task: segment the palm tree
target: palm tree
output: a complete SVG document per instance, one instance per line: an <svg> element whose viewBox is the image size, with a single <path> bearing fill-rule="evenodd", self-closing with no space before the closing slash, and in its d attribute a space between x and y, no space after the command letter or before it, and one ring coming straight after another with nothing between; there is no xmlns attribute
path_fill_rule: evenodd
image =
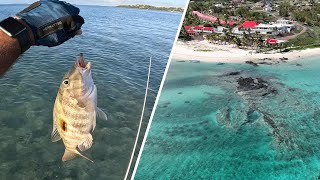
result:
<svg viewBox="0 0 320 180"><path fill-rule="evenodd" d="M247 49L250 41L249 38L249 35L247 33L243 32L242 42L242 46L243 44Z"/></svg>
<svg viewBox="0 0 320 180"><path fill-rule="evenodd" d="M233 38L232 41L233 44L237 45L237 47L241 47L242 43L241 44L241 39L240 38L236 36L236 37Z"/></svg>

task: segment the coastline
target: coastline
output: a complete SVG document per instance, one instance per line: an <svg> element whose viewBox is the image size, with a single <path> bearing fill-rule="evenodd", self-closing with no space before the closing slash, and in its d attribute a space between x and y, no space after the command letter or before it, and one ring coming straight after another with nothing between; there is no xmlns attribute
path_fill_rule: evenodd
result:
<svg viewBox="0 0 320 180"><path fill-rule="evenodd" d="M149 10L159 11L166 12L179 13L183 13L183 9L179 10L178 9L180 8L173 9L173 7L165 8L167 7L157 7L153 6L143 7L138 6L126 5L120 5L115 7L122 8L136 9Z"/></svg>
<svg viewBox="0 0 320 180"><path fill-rule="evenodd" d="M221 45L209 43L208 41L197 41L195 40L187 42L183 42L178 40L175 47L173 54L173 59L178 60L198 60L202 62L227 63L244 63L247 61L251 61L255 63L263 63L265 62L275 64L279 63L282 61L284 61L279 58L288 58L288 60L285 60L287 62L318 56L320 55L320 48L316 48L301 50L296 50L288 52L282 53L277 52L273 53L254 53L254 50L248 50L240 49L232 45ZM266 58L270 58L267 60L262 60Z"/></svg>

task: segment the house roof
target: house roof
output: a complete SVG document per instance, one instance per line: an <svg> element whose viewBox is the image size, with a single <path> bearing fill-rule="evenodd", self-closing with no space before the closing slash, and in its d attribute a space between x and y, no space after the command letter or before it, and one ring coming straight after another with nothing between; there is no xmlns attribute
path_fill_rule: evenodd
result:
<svg viewBox="0 0 320 180"><path fill-rule="evenodd" d="M191 29L193 27L191 26L184 26L185 29Z"/></svg>
<svg viewBox="0 0 320 180"><path fill-rule="evenodd" d="M190 33L188 34L193 33L197 33L193 30L187 30L187 33Z"/></svg>
<svg viewBox="0 0 320 180"><path fill-rule="evenodd" d="M195 26L194 29L201 30L203 29L203 26L198 25L200 26Z"/></svg>
<svg viewBox="0 0 320 180"><path fill-rule="evenodd" d="M253 21L245 21L244 23L239 25L238 27L250 28L254 28L259 24L257 22Z"/></svg>
<svg viewBox="0 0 320 180"><path fill-rule="evenodd" d="M270 44L274 44L278 43L278 40L276 39L267 38L266 41L266 43Z"/></svg>
<svg viewBox="0 0 320 180"><path fill-rule="evenodd" d="M210 21L213 22L217 22L218 20L218 18L216 17L210 16L203 14L198 11L195 11L191 12L195 15L196 15L200 18L204 20ZM223 24L227 24L231 26L235 24L237 22L231 21L227 21L227 22L223 20L219 20L219 23L225 25Z"/></svg>
<svg viewBox="0 0 320 180"><path fill-rule="evenodd" d="M205 27L202 29L207 30L214 30L214 28L212 27Z"/></svg>

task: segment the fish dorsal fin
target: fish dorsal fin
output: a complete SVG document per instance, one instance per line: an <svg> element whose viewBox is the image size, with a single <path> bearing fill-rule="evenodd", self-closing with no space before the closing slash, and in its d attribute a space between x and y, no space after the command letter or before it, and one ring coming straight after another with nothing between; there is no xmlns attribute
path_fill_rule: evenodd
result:
<svg viewBox="0 0 320 180"><path fill-rule="evenodd" d="M90 148L91 148L91 147L93 143L93 139L91 134L88 134L84 141L84 142L79 145L78 144L78 148L82 151L84 151Z"/></svg>
<svg viewBox="0 0 320 180"><path fill-rule="evenodd" d="M77 154L67 149L65 149L64 156L63 154L62 161L65 161L63 162L74 159L77 155Z"/></svg>
<svg viewBox="0 0 320 180"><path fill-rule="evenodd" d="M96 107L96 113L98 118L105 120L107 120L107 116L100 108Z"/></svg>
<svg viewBox="0 0 320 180"><path fill-rule="evenodd" d="M57 128L56 125L53 125L53 130L51 136L51 140L52 142L56 142L60 140L61 140L61 138Z"/></svg>

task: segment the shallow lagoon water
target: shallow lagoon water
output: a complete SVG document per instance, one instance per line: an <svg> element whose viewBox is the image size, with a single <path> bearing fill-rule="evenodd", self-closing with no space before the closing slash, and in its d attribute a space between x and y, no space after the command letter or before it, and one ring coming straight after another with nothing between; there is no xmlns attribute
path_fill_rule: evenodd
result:
<svg viewBox="0 0 320 180"><path fill-rule="evenodd" d="M151 78L151 88L148 100L144 126L145 127L149 117L171 49L182 14L157 11L141 10L111 7L80 6L81 14L86 21L83 27L83 35L73 39L58 47L51 48L41 47L35 47L26 52L10 70L0 80L0 129L1 133L0 142L0 179L116 179L123 179L133 146L142 108L149 63L149 57L153 56L153 62ZM107 122L97 119L97 126L93 134L94 142L93 147L83 153L94 160L94 165L82 158L78 158L72 161L64 163L60 160L64 152L64 146L62 142L52 143L50 139L52 128L52 112L55 98L60 84L65 73L70 69L79 53L84 53L85 60L93 62L93 78L98 90L98 106L109 114ZM0 6L0 19L14 14L26 7L22 5Z"/></svg>
<svg viewBox="0 0 320 180"><path fill-rule="evenodd" d="M277 65L261 65L257 67L245 64L183 63L173 60L171 64L141 158L135 179L288 179L317 179L320 174L320 85L319 81L320 73L320 63L319 58L311 58L293 62L284 63ZM250 91L239 90L237 81L241 77L262 78L273 89L269 95L261 94L258 90ZM230 72L238 72L240 75L230 75ZM297 66L298 62L303 66Z"/></svg>

